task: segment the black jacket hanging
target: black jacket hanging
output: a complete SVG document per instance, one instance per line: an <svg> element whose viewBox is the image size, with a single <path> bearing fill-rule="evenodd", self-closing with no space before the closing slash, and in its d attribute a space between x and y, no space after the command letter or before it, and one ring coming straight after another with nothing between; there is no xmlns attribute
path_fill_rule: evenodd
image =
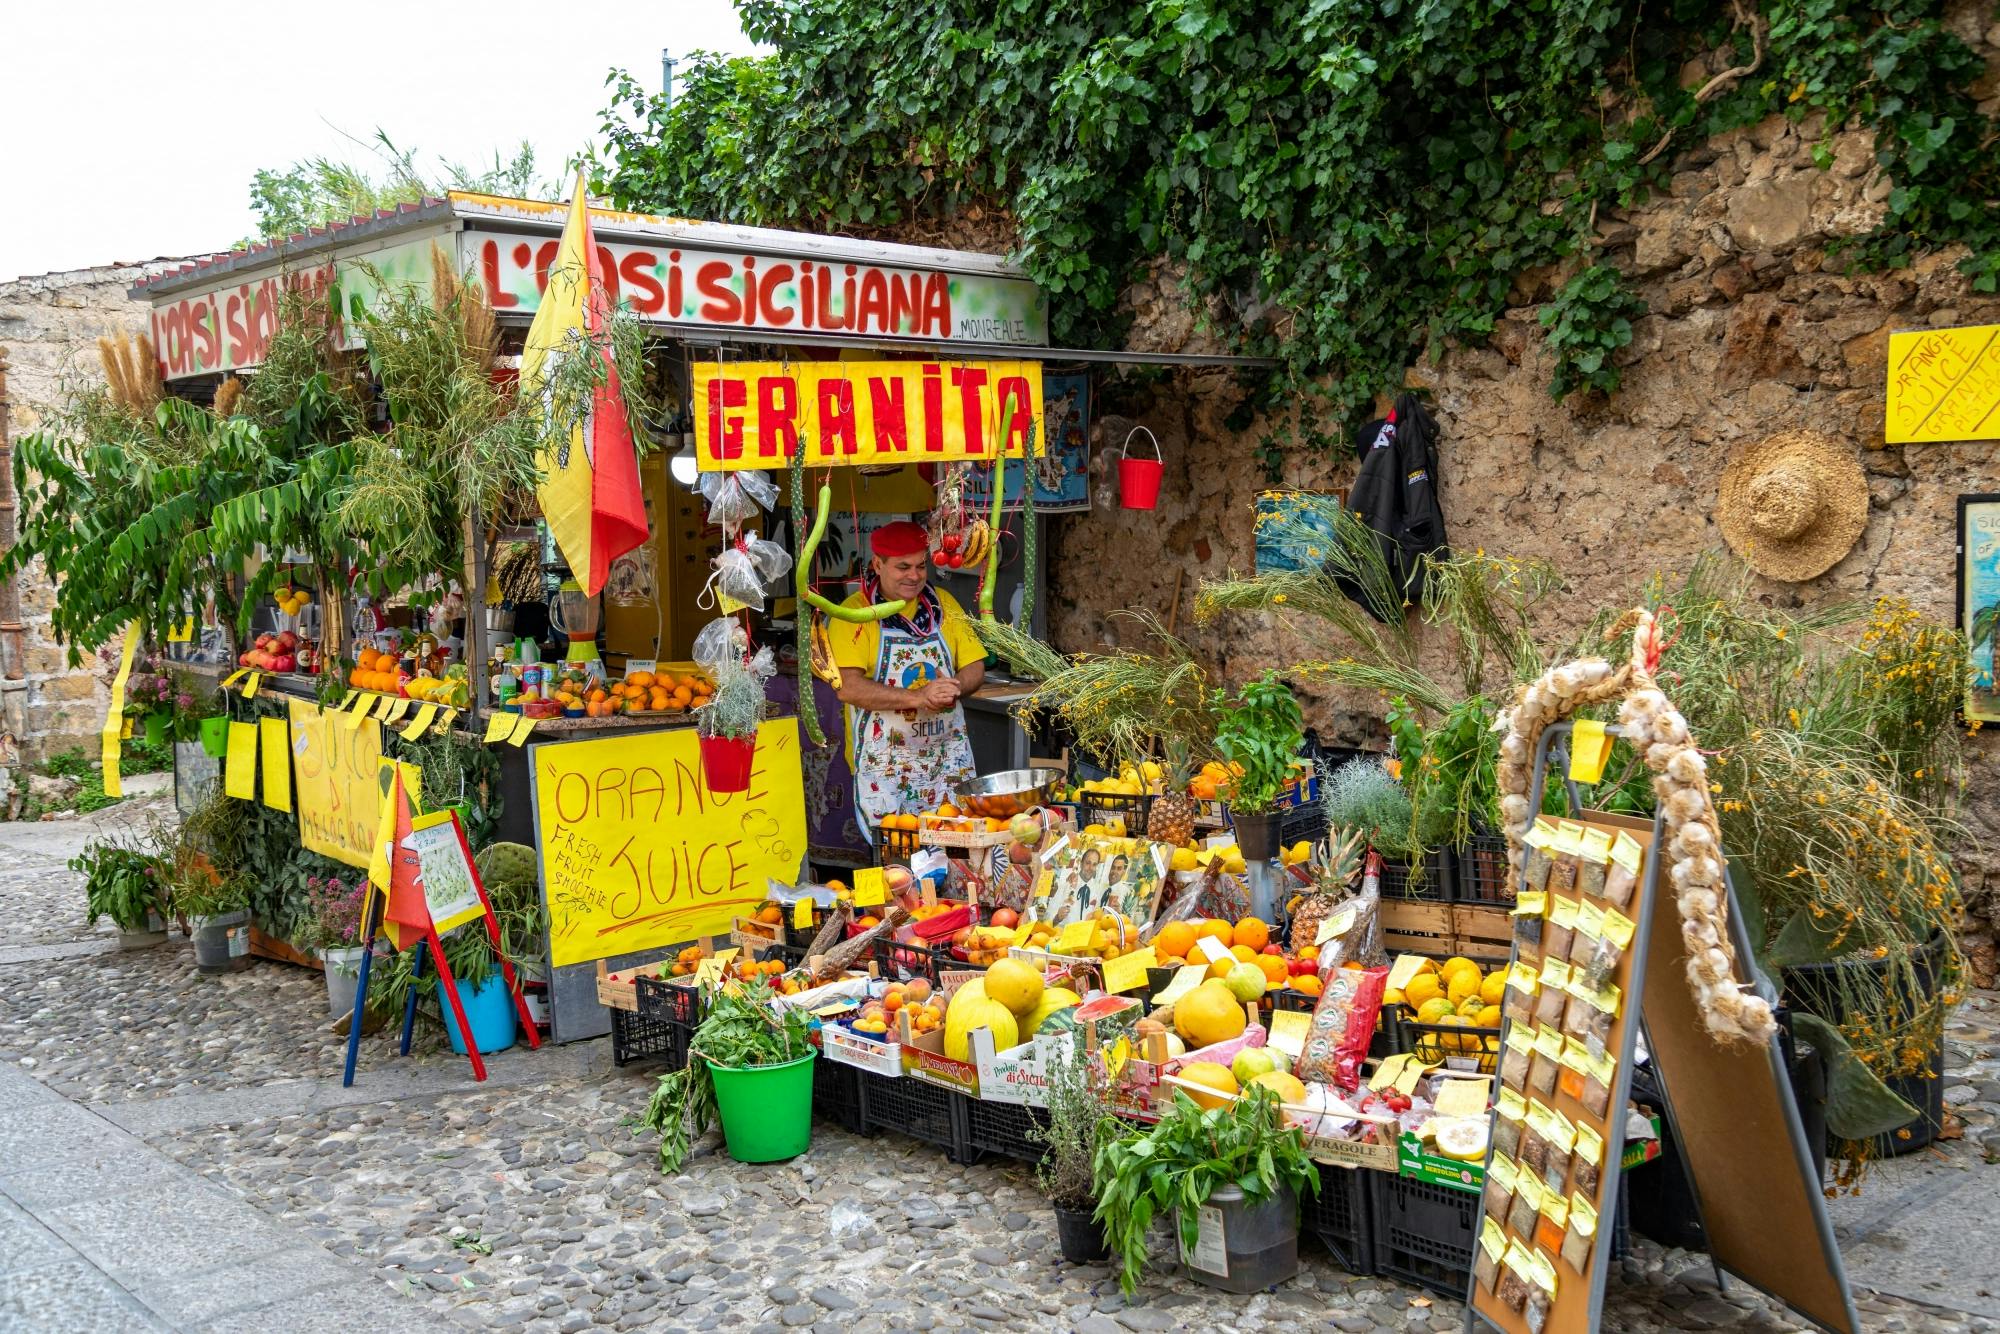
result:
<svg viewBox="0 0 2000 1334"><path fill-rule="evenodd" d="M1420 602L1423 592L1423 556L1446 551L1445 524L1437 489L1437 423L1414 393L1399 394L1388 417L1365 425L1356 438L1362 461L1345 508L1376 533L1384 561L1408 603ZM1387 621L1396 608L1382 607L1351 579L1339 578L1341 589L1377 619Z"/></svg>

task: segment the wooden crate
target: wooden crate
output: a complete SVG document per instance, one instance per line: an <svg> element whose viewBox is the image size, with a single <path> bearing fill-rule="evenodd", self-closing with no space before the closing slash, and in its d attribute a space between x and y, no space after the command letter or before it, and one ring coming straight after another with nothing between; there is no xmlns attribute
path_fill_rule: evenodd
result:
<svg viewBox="0 0 2000 1334"><path fill-rule="evenodd" d="M1456 939L1451 905L1417 900L1399 900L1383 899L1380 904L1383 948L1390 954L1414 953L1442 959L1451 956Z"/></svg>
<svg viewBox="0 0 2000 1334"><path fill-rule="evenodd" d="M1506 963L1510 957L1512 941L1512 923L1509 910L1504 906L1481 904L1455 904L1451 909L1456 953L1472 960L1485 968Z"/></svg>
<svg viewBox="0 0 2000 1334"><path fill-rule="evenodd" d="M671 961L636 966L616 972L609 971L604 960L599 959L596 965L597 994L599 1001L604 1007L637 1013L637 1000L634 980L641 975L654 978L662 977Z"/></svg>

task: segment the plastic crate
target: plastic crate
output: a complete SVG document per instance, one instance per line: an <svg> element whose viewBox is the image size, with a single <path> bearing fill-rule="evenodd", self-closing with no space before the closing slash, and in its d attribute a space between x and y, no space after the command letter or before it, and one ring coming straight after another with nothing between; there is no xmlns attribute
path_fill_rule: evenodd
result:
<svg viewBox="0 0 2000 1334"><path fill-rule="evenodd" d="M1289 847L1302 840L1315 843L1327 833L1328 823L1323 803L1315 800L1281 812L1280 841L1284 846Z"/></svg>
<svg viewBox="0 0 2000 1334"><path fill-rule="evenodd" d="M979 967L953 957L948 943L933 946L901 943L879 938L872 946L871 956L884 976L892 980L909 981L921 977L936 987L942 972L971 969Z"/></svg>
<svg viewBox="0 0 2000 1334"><path fill-rule="evenodd" d="M1453 851L1451 885L1453 902L1467 903L1512 904L1515 890L1509 876L1508 845L1505 836L1489 833L1473 834L1464 847Z"/></svg>
<svg viewBox="0 0 2000 1334"><path fill-rule="evenodd" d="M1414 1053L1425 1065L1443 1063L1447 1069L1485 1074L1496 1074L1501 1033L1500 1027L1481 1027L1473 1025L1448 1025L1418 1021L1408 1006L1396 1005L1391 1022L1396 1052Z"/></svg>
<svg viewBox="0 0 2000 1334"><path fill-rule="evenodd" d="M1358 1276L1375 1275L1377 1262L1373 1243L1375 1178L1388 1175L1363 1168L1318 1164L1319 1188L1316 1196L1301 1196L1301 1233L1316 1238L1347 1271Z"/></svg>
<svg viewBox="0 0 2000 1334"><path fill-rule="evenodd" d="M691 985L677 985L641 975L633 980L637 1010L640 1016L662 1022L678 1024L691 1030L699 1024L701 1017L701 989Z"/></svg>
<svg viewBox="0 0 2000 1334"><path fill-rule="evenodd" d="M671 1070L681 1069L687 1064L692 1027L634 1012L614 1009L610 1012L614 1065L621 1067L636 1061L657 1061Z"/></svg>
<svg viewBox="0 0 2000 1334"><path fill-rule="evenodd" d="M1120 794L1087 791L1079 793L1077 801L1079 828L1092 824L1102 824L1113 818L1122 820L1128 836L1136 836L1144 832L1150 805L1150 797L1146 794Z"/></svg>
<svg viewBox="0 0 2000 1334"><path fill-rule="evenodd" d="M891 829L878 825L875 830L875 848L881 864L907 863L921 847L918 830Z"/></svg>
<svg viewBox="0 0 2000 1334"><path fill-rule="evenodd" d="M1440 1295L1462 1300L1469 1286L1471 1264L1480 1214L1480 1194L1380 1172L1373 1184L1375 1272L1414 1283Z"/></svg>
<svg viewBox="0 0 2000 1334"><path fill-rule="evenodd" d="M816 1113L852 1133L865 1133L867 1129L861 1086L862 1073L854 1067L830 1061L823 1055L814 1062L813 1106Z"/></svg>
<svg viewBox="0 0 2000 1334"><path fill-rule="evenodd" d="M980 1100L967 1100L966 1108L970 1149L977 1155L995 1155L1029 1163L1039 1163L1047 1152L1046 1146L1027 1137L1031 1128L1047 1128L1047 1113L1042 1109L1023 1105Z"/></svg>
<svg viewBox="0 0 2000 1334"><path fill-rule="evenodd" d="M1450 859L1441 850L1424 853L1416 865L1385 859L1379 884L1380 895L1385 899L1418 899L1448 903L1451 894Z"/></svg>
<svg viewBox="0 0 2000 1334"><path fill-rule="evenodd" d="M892 1131L941 1147L954 1162L967 1162L971 1157L966 1101L961 1095L926 1080L911 1078L888 1079L858 1071L865 1128Z"/></svg>

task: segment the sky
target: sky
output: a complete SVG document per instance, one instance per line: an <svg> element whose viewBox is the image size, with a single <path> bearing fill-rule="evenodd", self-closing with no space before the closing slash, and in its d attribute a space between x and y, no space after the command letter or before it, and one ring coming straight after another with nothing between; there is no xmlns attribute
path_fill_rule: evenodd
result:
<svg viewBox="0 0 2000 1334"><path fill-rule="evenodd" d="M440 157L482 166L527 138L547 179L598 133L608 71L625 67L651 91L659 88L661 50L750 52L730 0L670 0L663 4L584 0L550 3L341 0L335 4L251 6L187 0L161 5L119 0L59 0L6 8L8 118L0 126L0 175L11 198L0 214L0 278L219 250L255 232L248 187L255 172L319 155L372 167L380 165L366 145L379 125L400 147L419 149L419 166L436 174Z"/></svg>

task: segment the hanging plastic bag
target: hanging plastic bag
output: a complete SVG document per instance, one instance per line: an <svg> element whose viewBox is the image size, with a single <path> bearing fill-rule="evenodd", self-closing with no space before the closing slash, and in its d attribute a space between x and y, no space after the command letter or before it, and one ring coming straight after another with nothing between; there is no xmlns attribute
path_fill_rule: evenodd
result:
<svg viewBox="0 0 2000 1334"><path fill-rule="evenodd" d="M748 635L739 621L729 617L718 617L696 634L691 650L694 661L718 678L728 665L740 664L748 651Z"/></svg>
<svg viewBox="0 0 2000 1334"><path fill-rule="evenodd" d="M753 534L742 543L765 589L771 590L790 573L794 562L791 553L782 545Z"/></svg>
<svg viewBox="0 0 2000 1334"><path fill-rule="evenodd" d="M733 537L748 520L774 505L778 494L768 474L760 471L728 471L701 474L698 490L708 502L708 521L721 527Z"/></svg>

